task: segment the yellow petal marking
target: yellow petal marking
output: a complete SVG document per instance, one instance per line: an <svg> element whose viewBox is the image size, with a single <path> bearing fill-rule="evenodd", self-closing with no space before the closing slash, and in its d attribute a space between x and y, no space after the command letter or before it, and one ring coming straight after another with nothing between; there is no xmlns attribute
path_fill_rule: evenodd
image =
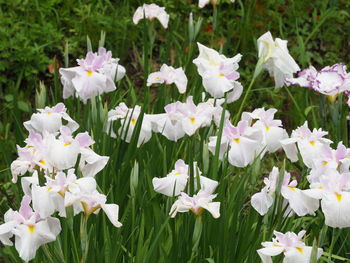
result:
<svg viewBox="0 0 350 263"><path fill-rule="evenodd" d="M46 164L45 160L40 160L39 163L43 164L41 165L46 165Z"/></svg>
<svg viewBox="0 0 350 263"><path fill-rule="evenodd" d="M335 193L335 194L337 198L338 202L341 202L342 198L342 195L337 193Z"/></svg>
<svg viewBox="0 0 350 263"><path fill-rule="evenodd" d="M239 138L235 138L234 140L237 144L240 143L240 139Z"/></svg>
<svg viewBox="0 0 350 263"><path fill-rule="evenodd" d="M303 249L298 247L295 248L301 253L303 253Z"/></svg>
<svg viewBox="0 0 350 263"><path fill-rule="evenodd" d="M294 187L288 186L288 189L289 187L292 191L296 191Z"/></svg>
<svg viewBox="0 0 350 263"><path fill-rule="evenodd" d="M33 234L35 230L35 226L33 225L28 225L29 232L32 234L32 232Z"/></svg>
<svg viewBox="0 0 350 263"><path fill-rule="evenodd" d="M197 118L190 118L190 121L193 125L194 123L196 119Z"/></svg>
<svg viewBox="0 0 350 263"><path fill-rule="evenodd" d="M131 120L132 125L135 125L136 124L136 120L134 119Z"/></svg>
<svg viewBox="0 0 350 263"><path fill-rule="evenodd" d="M310 141L310 144L313 146L315 146L315 141Z"/></svg>
<svg viewBox="0 0 350 263"><path fill-rule="evenodd" d="M84 202L82 201L81 203L83 207L84 211L84 214L87 216L91 215L93 213L100 208L101 208L101 205L98 205L94 207L92 207L89 209L88 205Z"/></svg>
<svg viewBox="0 0 350 263"><path fill-rule="evenodd" d="M327 95L327 97L328 101L332 103L333 105L334 103L339 95L340 94L335 94L333 95Z"/></svg>
<svg viewBox="0 0 350 263"><path fill-rule="evenodd" d="M266 131L267 131L271 128L268 126L265 127Z"/></svg>
<svg viewBox="0 0 350 263"><path fill-rule="evenodd" d="M272 42L265 40L262 41L267 45L268 51L266 57L264 57L264 62L265 62L269 59L271 58L273 50L274 50L275 46L276 45Z"/></svg>
<svg viewBox="0 0 350 263"><path fill-rule="evenodd" d="M87 75L90 77L93 73L92 71L87 71Z"/></svg>

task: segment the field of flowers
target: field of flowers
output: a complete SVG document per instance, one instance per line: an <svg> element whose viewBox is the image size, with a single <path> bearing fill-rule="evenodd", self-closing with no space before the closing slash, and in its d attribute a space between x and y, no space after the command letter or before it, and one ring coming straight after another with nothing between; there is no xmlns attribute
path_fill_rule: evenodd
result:
<svg viewBox="0 0 350 263"><path fill-rule="evenodd" d="M350 152L349 139L350 75L347 71L350 46L350 2L343 0L304 1L290 0L162 0L150 2L132 0L116 1L19 1L15 0L0 4L0 159L0 262L72 262L76 263L115 262L208 262L267 263L350 262Z"/></svg>

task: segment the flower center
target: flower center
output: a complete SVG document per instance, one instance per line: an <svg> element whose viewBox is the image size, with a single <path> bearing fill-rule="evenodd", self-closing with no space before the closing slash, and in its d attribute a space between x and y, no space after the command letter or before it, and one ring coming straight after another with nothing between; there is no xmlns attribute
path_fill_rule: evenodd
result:
<svg viewBox="0 0 350 263"><path fill-rule="evenodd" d="M341 203L342 197L342 195L337 193L335 193L336 197L339 203L340 201Z"/></svg>
<svg viewBox="0 0 350 263"><path fill-rule="evenodd" d="M33 225L28 225L29 232L32 234L35 230L35 226Z"/></svg>
<svg viewBox="0 0 350 263"><path fill-rule="evenodd" d="M330 101L333 105L339 95L339 93L336 94L332 95L327 95L327 99L329 100L329 103Z"/></svg>
<svg viewBox="0 0 350 263"><path fill-rule="evenodd" d="M91 215L93 213L100 208L101 208L101 205L98 204L97 206L89 208L88 204L82 201L81 203L83 207L84 211L84 214L87 216Z"/></svg>
<svg viewBox="0 0 350 263"><path fill-rule="evenodd" d="M200 208L191 208L190 210L197 216L201 215L204 210L202 207L198 207Z"/></svg>

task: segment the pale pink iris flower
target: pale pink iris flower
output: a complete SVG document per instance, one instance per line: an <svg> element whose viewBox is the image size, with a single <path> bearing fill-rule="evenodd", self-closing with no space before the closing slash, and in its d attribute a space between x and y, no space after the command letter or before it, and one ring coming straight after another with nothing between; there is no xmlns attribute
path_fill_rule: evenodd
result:
<svg viewBox="0 0 350 263"><path fill-rule="evenodd" d="M168 66L164 63L160 69L160 71L152 73L148 76L147 82L147 86L150 86L154 84L164 84L169 85L174 83L181 94L185 93L188 81L184 71L181 67L176 69L171 66Z"/></svg>
<svg viewBox="0 0 350 263"><path fill-rule="evenodd" d="M226 58L224 55L220 54L215 50L207 47L197 42L199 50L199 56L192 61L197 67L198 72L202 79L202 83L206 91L214 98L223 98L227 92L227 102L230 103L234 101L239 99L242 93L243 89L241 83L237 81L241 75L237 71L239 67L238 63L241 59L241 54L237 54L237 55L231 58Z"/></svg>
<svg viewBox="0 0 350 263"><path fill-rule="evenodd" d="M73 131L77 130L80 126L66 113L67 109L63 103L59 103L53 107L46 107L43 109L38 109L38 113L34 113L31 117L30 121L23 122L23 124L26 129L31 132L36 132L41 134L45 131L50 133L54 133L58 131L63 124L62 121L64 120L68 123L65 125Z"/></svg>
<svg viewBox="0 0 350 263"><path fill-rule="evenodd" d="M289 78L285 80L288 85L297 85L311 89L322 94L327 95L331 102L334 102L339 95L344 92L348 95L350 91L350 73L346 73L346 66L339 63L332 66L328 66L319 71L318 71L312 66L298 73L298 78Z"/></svg>
<svg viewBox="0 0 350 263"><path fill-rule="evenodd" d="M106 131L112 138L116 138L117 134L115 133L113 128L114 124L117 120L120 120L120 127L118 130L118 136L121 136L121 139L129 143L131 140L134 131L138 121L139 116L141 112L141 107L137 105L133 108L128 108L125 103L121 102L118 106L108 112L108 118L107 122ZM152 128L151 115L147 114L144 114L143 118L140 132L137 144L137 147L139 147L150 140L152 136Z"/></svg>
<svg viewBox="0 0 350 263"><path fill-rule="evenodd" d="M11 239L14 234L15 237L14 241L16 250L18 251L20 257L26 262L32 260L35 256L37 249L42 245L54 241L61 230L60 223L58 219L50 217L45 218L41 218L39 214L30 207L31 198L27 196L24 196L19 211L14 211L10 208L4 215L5 223L0 226L0 241L5 245L14 245Z"/></svg>
<svg viewBox="0 0 350 263"><path fill-rule="evenodd" d="M224 124L222 136L220 144L220 149L219 158L222 160L228 151L228 160L231 165L238 167L245 167L253 162L255 158L259 156L261 148L261 143L263 139L263 134L260 129L256 129L250 126L247 120L242 120L235 126L232 125L229 120L226 120L225 124ZM209 138L209 143L208 145L209 151L215 154L217 144L218 136L213 136Z"/></svg>
<svg viewBox="0 0 350 263"><path fill-rule="evenodd" d="M138 24L140 20L145 18L152 21L155 18L159 20L159 21L165 29L167 29L169 21L169 16L165 10L165 7L161 7L153 3L151 4L143 4L143 6L138 7L134 14L133 18L133 22L134 24Z"/></svg>
<svg viewBox="0 0 350 263"><path fill-rule="evenodd" d="M180 194L180 193L184 191L190 179L190 175L189 166L181 159L176 161L174 170L171 171L166 177L160 178L155 177L152 181L154 189L157 192L169 196L176 196ZM200 189L209 192L214 192L218 184L218 182L207 177L201 176L201 172L198 167L196 162L194 162L193 165L194 180L195 190L198 189L197 184L197 180L198 180L197 176L199 176L200 185Z"/></svg>
<svg viewBox="0 0 350 263"><path fill-rule="evenodd" d="M263 263L272 263L272 256L276 256L283 253L284 255L283 263L309 263L311 256L313 247L309 246L306 246L302 239L306 232L305 230L298 232L298 235L292 232L288 232L284 234L280 232L274 231L275 238L273 238L272 242L262 242L262 246L265 247L258 250L257 251ZM323 252L321 248L317 248L317 258L318 260L321 256Z"/></svg>
<svg viewBox="0 0 350 263"><path fill-rule="evenodd" d="M252 127L261 130L263 134L263 139L261 147L261 150L264 150L261 155L262 157L266 151L272 153L282 148L280 140L288 138L288 135L285 129L282 128L282 124L281 120L274 119L274 116L277 110L273 108L266 110L263 108L259 108L251 112L243 112L242 116L242 120L247 120Z"/></svg>
<svg viewBox="0 0 350 263"><path fill-rule="evenodd" d="M315 211L318 209L319 203L317 199L307 196L304 191L297 188L297 181L295 180L290 181L291 177L290 173L285 172L283 176L281 187L281 194L288 204L290 209L287 209L286 215L290 215L290 210L294 212L299 216L305 216L306 214L315 215ZM253 195L251 199L251 203L254 209L261 215L265 215L273 203L278 181L279 175L279 169L274 166L268 178L264 178L264 182L265 186L260 192Z"/></svg>
<svg viewBox="0 0 350 263"><path fill-rule="evenodd" d="M323 213L325 217L325 224L331 227L338 228L343 228L350 227L350 172L340 173L335 170L331 171L330 169L326 174L319 176L318 182L310 183L310 189L304 191L309 196L321 200L321 208Z"/></svg>
<svg viewBox="0 0 350 263"><path fill-rule="evenodd" d="M289 53L287 46L288 41L277 38L274 40L270 32L267 32L257 39L258 49L258 55L261 62L264 68L269 72L270 76L274 77L275 83L275 88L279 88L283 86L286 78L292 78L294 73L300 70L299 66L297 64L293 58Z"/></svg>
<svg viewBox="0 0 350 263"><path fill-rule="evenodd" d="M220 202L213 202L213 200L216 196L216 194L212 194L203 190L201 190L196 194L191 197L187 193L182 192L179 197L172 206L169 214L171 217L175 217L177 213L182 213L192 211L196 216L200 216L205 209L215 218L220 218Z"/></svg>
<svg viewBox="0 0 350 263"><path fill-rule="evenodd" d="M304 163L307 167L311 168L313 164L313 160L318 157L324 145L329 145L332 141L323 137L329 133L321 129L315 129L314 128L312 132L308 127L308 123L306 121L303 125L294 130L289 138L284 139L280 141L283 148L285 152L287 157L293 162L298 161L298 156L297 154L299 150Z"/></svg>
<svg viewBox="0 0 350 263"><path fill-rule="evenodd" d="M75 184L70 184L68 190L65 194L64 199L64 203L65 207L73 205L75 215L83 211L86 217L92 214L92 213L97 214L102 209L105 213L112 224L116 227L121 227L122 225L119 221L118 217L119 211L119 206L116 204L107 204L107 199L105 195L100 193L96 190L97 187L95 179L92 177L85 177L77 180Z"/></svg>
<svg viewBox="0 0 350 263"><path fill-rule="evenodd" d="M77 59L78 65L80 66L69 68L60 68L61 80L64 87L63 92L63 98L65 99L74 95L81 99L85 104L87 100L104 93L113 91L116 89L115 80L119 80L125 76L125 68L118 64L119 59L112 58L111 50L107 52L104 48L99 48L98 53L88 52L85 59Z"/></svg>

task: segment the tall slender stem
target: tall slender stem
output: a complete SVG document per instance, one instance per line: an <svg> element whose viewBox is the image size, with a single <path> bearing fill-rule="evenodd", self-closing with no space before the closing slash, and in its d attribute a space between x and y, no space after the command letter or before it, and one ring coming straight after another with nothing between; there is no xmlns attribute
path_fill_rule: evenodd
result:
<svg viewBox="0 0 350 263"><path fill-rule="evenodd" d="M86 261L87 256L88 252L89 244L88 234L87 227L88 216L84 214L85 215L82 215L80 226L80 232L81 246L82 252L81 259L80 263L85 263Z"/></svg>
<svg viewBox="0 0 350 263"><path fill-rule="evenodd" d="M234 124L236 125L237 124L244 107L247 99L252 88L258 75L259 75L262 70L262 66L264 62L264 58L262 56L258 61L255 67L253 77L243 98L242 102L234 120Z"/></svg>
<svg viewBox="0 0 350 263"><path fill-rule="evenodd" d="M235 126L237 124L244 107L249 94L252 88L255 81L255 77L253 77L243 98L242 102L238 111L235 118L234 122Z"/></svg>
<svg viewBox="0 0 350 263"><path fill-rule="evenodd" d="M222 111L221 116L219 130L216 143L215 154L213 162L212 174L212 178L216 180L217 180L218 175L217 174L219 164L218 163L221 145L221 141L223 130L225 118L227 102L227 94L225 94L225 100Z"/></svg>

